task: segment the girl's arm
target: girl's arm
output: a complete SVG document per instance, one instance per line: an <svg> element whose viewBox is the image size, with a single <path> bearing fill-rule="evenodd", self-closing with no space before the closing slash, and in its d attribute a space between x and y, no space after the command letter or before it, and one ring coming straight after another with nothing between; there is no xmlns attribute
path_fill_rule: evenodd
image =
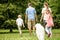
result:
<svg viewBox="0 0 60 40"><path fill-rule="evenodd" d="M23 27L26 27L24 25L24 21L22 24L23 24Z"/></svg>

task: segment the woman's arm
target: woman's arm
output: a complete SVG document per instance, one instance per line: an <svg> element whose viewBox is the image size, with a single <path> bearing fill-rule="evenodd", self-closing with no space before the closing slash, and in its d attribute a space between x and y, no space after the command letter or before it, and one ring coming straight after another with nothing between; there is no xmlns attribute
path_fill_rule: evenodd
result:
<svg viewBox="0 0 60 40"><path fill-rule="evenodd" d="M44 16L44 14L43 12L40 20L40 22L41 22Z"/></svg>

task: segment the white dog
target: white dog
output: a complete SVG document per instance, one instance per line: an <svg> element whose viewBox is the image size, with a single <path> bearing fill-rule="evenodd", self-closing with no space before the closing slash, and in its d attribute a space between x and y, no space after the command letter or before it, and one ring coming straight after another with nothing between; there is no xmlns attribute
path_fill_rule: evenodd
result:
<svg viewBox="0 0 60 40"><path fill-rule="evenodd" d="M39 40L44 40L44 34L45 36L44 27L39 23L38 22L35 26L36 30L36 34Z"/></svg>

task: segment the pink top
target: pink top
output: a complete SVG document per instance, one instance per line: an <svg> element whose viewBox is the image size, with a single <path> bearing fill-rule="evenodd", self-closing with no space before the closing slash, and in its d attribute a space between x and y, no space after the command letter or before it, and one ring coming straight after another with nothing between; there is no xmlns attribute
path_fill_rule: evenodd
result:
<svg viewBox="0 0 60 40"><path fill-rule="evenodd" d="M46 22L48 23L45 25L49 27L54 26L53 20L51 15L49 14L47 14L46 19L47 19Z"/></svg>

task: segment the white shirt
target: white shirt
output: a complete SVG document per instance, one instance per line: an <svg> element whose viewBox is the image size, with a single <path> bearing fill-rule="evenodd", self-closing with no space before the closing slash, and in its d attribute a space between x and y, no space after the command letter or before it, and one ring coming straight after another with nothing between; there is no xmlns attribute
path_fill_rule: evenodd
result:
<svg viewBox="0 0 60 40"><path fill-rule="evenodd" d="M16 20L17 24L18 25L22 26L23 24L23 19L19 18Z"/></svg>
<svg viewBox="0 0 60 40"><path fill-rule="evenodd" d="M46 20L46 15L47 17L46 12L46 8L43 8L42 11L43 14L44 12L44 16L43 20ZM51 11L49 12L53 12L51 10L51 8L47 8Z"/></svg>

